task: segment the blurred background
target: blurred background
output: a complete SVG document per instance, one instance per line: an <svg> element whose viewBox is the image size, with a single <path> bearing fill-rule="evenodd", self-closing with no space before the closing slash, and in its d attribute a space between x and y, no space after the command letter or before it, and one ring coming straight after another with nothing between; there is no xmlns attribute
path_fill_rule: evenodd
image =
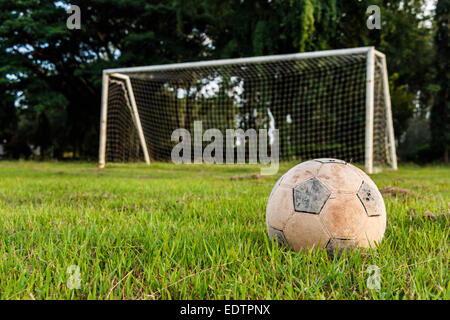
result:
<svg viewBox="0 0 450 320"><path fill-rule="evenodd" d="M159 1L125 0L56 1L21 0L0 0L0 159L25 159L98 160L99 125L102 69L110 68L289 53L366 46L373 46L387 55L394 125L399 160L405 162L448 162L448 148L450 139L448 87L449 81L449 16L450 0L371 1L343 0L176 0ZM370 5L377 5L381 10L381 28L369 30L366 24L369 16L366 11ZM79 6L81 14L81 29L68 29L67 21L71 14L66 12L71 4Z"/></svg>

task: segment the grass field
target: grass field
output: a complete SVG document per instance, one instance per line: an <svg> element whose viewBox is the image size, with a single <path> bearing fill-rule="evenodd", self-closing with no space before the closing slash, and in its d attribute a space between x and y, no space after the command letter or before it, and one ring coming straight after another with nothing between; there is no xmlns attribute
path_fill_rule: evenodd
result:
<svg viewBox="0 0 450 320"><path fill-rule="evenodd" d="M0 162L0 299L401 299L450 299L449 266L450 168L402 166L396 173L387 171L371 176L380 189L390 186L400 188L398 195L384 195L388 216L388 224L384 240L376 250L358 250L332 259L324 251L319 249L302 252L284 251L268 240L265 224L265 207L268 196L278 177L294 164L283 164L276 176L258 178L259 168L252 166L178 166L169 164L135 165L110 165L100 172L93 163ZM369 265L379 266L382 286L379 291L367 288L368 270ZM77 276L67 272L71 264L80 267L81 289L68 289L67 280Z"/></svg>

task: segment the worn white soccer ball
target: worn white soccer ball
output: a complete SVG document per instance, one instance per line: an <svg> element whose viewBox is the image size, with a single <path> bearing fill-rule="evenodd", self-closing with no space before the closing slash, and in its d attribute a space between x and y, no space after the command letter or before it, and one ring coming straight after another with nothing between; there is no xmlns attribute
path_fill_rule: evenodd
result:
<svg viewBox="0 0 450 320"><path fill-rule="evenodd" d="M296 251L316 246L325 248L330 252L341 252L345 249L357 247L373 247L382 240L386 227L386 210L382 196L374 182L360 169L344 161L336 159L317 159L304 162L292 168L278 180L270 195L266 210L266 218L267 228L270 238L275 238L280 245L290 247Z"/></svg>

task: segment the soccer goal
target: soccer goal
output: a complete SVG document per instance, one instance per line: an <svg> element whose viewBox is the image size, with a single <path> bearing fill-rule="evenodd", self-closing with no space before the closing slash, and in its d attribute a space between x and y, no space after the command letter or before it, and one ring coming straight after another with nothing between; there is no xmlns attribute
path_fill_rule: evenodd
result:
<svg viewBox="0 0 450 320"><path fill-rule="evenodd" d="M165 161L170 160L172 148L179 142L170 139L174 130L182 128L192 132L195 121L202 121L203 131L212 128L221 130L232 129L265 129L270 131L277 128L279 139L279 157L281 161L331 157L355 163L364 163L366 172L371 173L378 168L388 167L397 168L396 154L385 55L371 47L358 48L244 58L113 69L103 70L103 81L99 157L99 166L104 168L105 162L121 162L144 161L149 165L151 160Z"/></svg>

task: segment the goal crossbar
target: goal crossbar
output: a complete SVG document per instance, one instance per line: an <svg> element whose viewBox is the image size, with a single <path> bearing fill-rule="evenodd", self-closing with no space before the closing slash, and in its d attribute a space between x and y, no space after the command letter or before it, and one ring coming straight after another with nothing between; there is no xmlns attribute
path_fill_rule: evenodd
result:
<svg viewBox="0 0 450 320"><path fill-rule="evenodd" d="M118 68L106 69L102 72L106 74L119 73L135 73L172 70L188 68L194 68L209 67L231 65L235 65L253 63L265 63L278 61L297 60L324 57L366 53L370 51L372 47L361 47L357 48L354 48L318 51L314 52L308 52L289 54L274 55L242 58L230 59L221 59L210 61L189 62L158 65L152 66L144 66L124 68ZM377 55L384 56L381 52L374 50Z"/></svg>

